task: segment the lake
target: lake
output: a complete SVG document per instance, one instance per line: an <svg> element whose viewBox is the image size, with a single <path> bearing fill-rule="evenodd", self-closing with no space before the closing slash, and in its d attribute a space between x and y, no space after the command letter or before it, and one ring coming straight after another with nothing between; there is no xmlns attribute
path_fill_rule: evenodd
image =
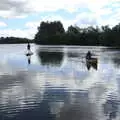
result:
<svg viewBox="0 0 120 120"><path fill-rule="evenodd" d="M30 57L25 56L26 50L26 44L13 44L7 45L0 45L0 120L120 120L120 50L118 49L106 47L96 46L41 46L32 44L31 49L34 54ZM94 54L97 59L97 64L90 64L86 63L85 56L89 49Z"/></svg>

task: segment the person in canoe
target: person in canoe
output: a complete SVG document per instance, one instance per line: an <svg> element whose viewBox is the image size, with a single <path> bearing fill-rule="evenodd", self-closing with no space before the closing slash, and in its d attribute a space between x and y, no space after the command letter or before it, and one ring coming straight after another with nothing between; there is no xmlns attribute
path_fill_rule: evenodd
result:
<svg viewBox="0 0 120 120"><path fill-rule="evenodd" d="M94 54L92 54L89 50L86 55L86 64L89 71L90 67L92 67L96 69L97 71L97 65L98 61L97 58L91 56L94 56Z"/></svg>
<svg viewBox="0 0 120 120"><path fill-rule="evenodd" d="M86 55L86 59L91 59L92 55L92 54L89 50Z"/></svg>

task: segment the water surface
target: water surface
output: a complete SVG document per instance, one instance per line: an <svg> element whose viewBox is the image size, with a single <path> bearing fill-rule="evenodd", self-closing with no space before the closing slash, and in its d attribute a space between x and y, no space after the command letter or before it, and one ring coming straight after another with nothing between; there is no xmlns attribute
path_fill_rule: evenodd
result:
<svg viewBox="0 0 120 120"><path fill-rule="evenodd" d="M0 45L0 120L120 120L120 103L119 105L120 96L120 50L111 48L90 46L91 47L81 46L40 46L32 44L31 48L34 53L32 56L28 57L25 56L26 50L26 45L24 44L19 45L15 44L13 45ZM85 55L89 49L95 54L95 56L98 60L98 64L86 64Z"/></svg>

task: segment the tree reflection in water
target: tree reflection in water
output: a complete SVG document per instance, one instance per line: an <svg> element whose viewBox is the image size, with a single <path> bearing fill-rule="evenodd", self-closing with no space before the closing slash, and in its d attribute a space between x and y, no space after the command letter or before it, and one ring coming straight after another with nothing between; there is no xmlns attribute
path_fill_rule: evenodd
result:
<svg viewBox="0 0 120 120"><path fill-rule="evenodd" d="M63 52L59 52L53 51L54 52L44 51L39 51L38 54L39 59L42 65L46 65L51 66L49 65L54 66L61 66L61 64L63 60L64 53Z"/></svg>
<svg viewBox="0 0 120 120"><path fill-rule="evenodd" d="M104 110L104 114L107 116L108 116L109 119L107 120L112 120L116 118L117 116L118 108L118 104L119 104L117 100L107 100L105 104L103 106Z"/></svg>

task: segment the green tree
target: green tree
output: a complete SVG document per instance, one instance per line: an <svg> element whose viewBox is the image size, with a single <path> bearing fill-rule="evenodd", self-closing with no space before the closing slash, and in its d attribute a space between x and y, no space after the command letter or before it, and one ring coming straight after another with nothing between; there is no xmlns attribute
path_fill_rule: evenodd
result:
<svg viewBox="0 0 120 120"><path fill-rule="evenodd" d="M55 44L57 42L59 42L55 40L56 37L61 34L65 33L64 27L63 26L61 22L59 21L55 21L53 22L41 22L40 27L38 27L38 31L36 35L35 36L35 43L46 44L52 44L50 43Z"/></svg>

